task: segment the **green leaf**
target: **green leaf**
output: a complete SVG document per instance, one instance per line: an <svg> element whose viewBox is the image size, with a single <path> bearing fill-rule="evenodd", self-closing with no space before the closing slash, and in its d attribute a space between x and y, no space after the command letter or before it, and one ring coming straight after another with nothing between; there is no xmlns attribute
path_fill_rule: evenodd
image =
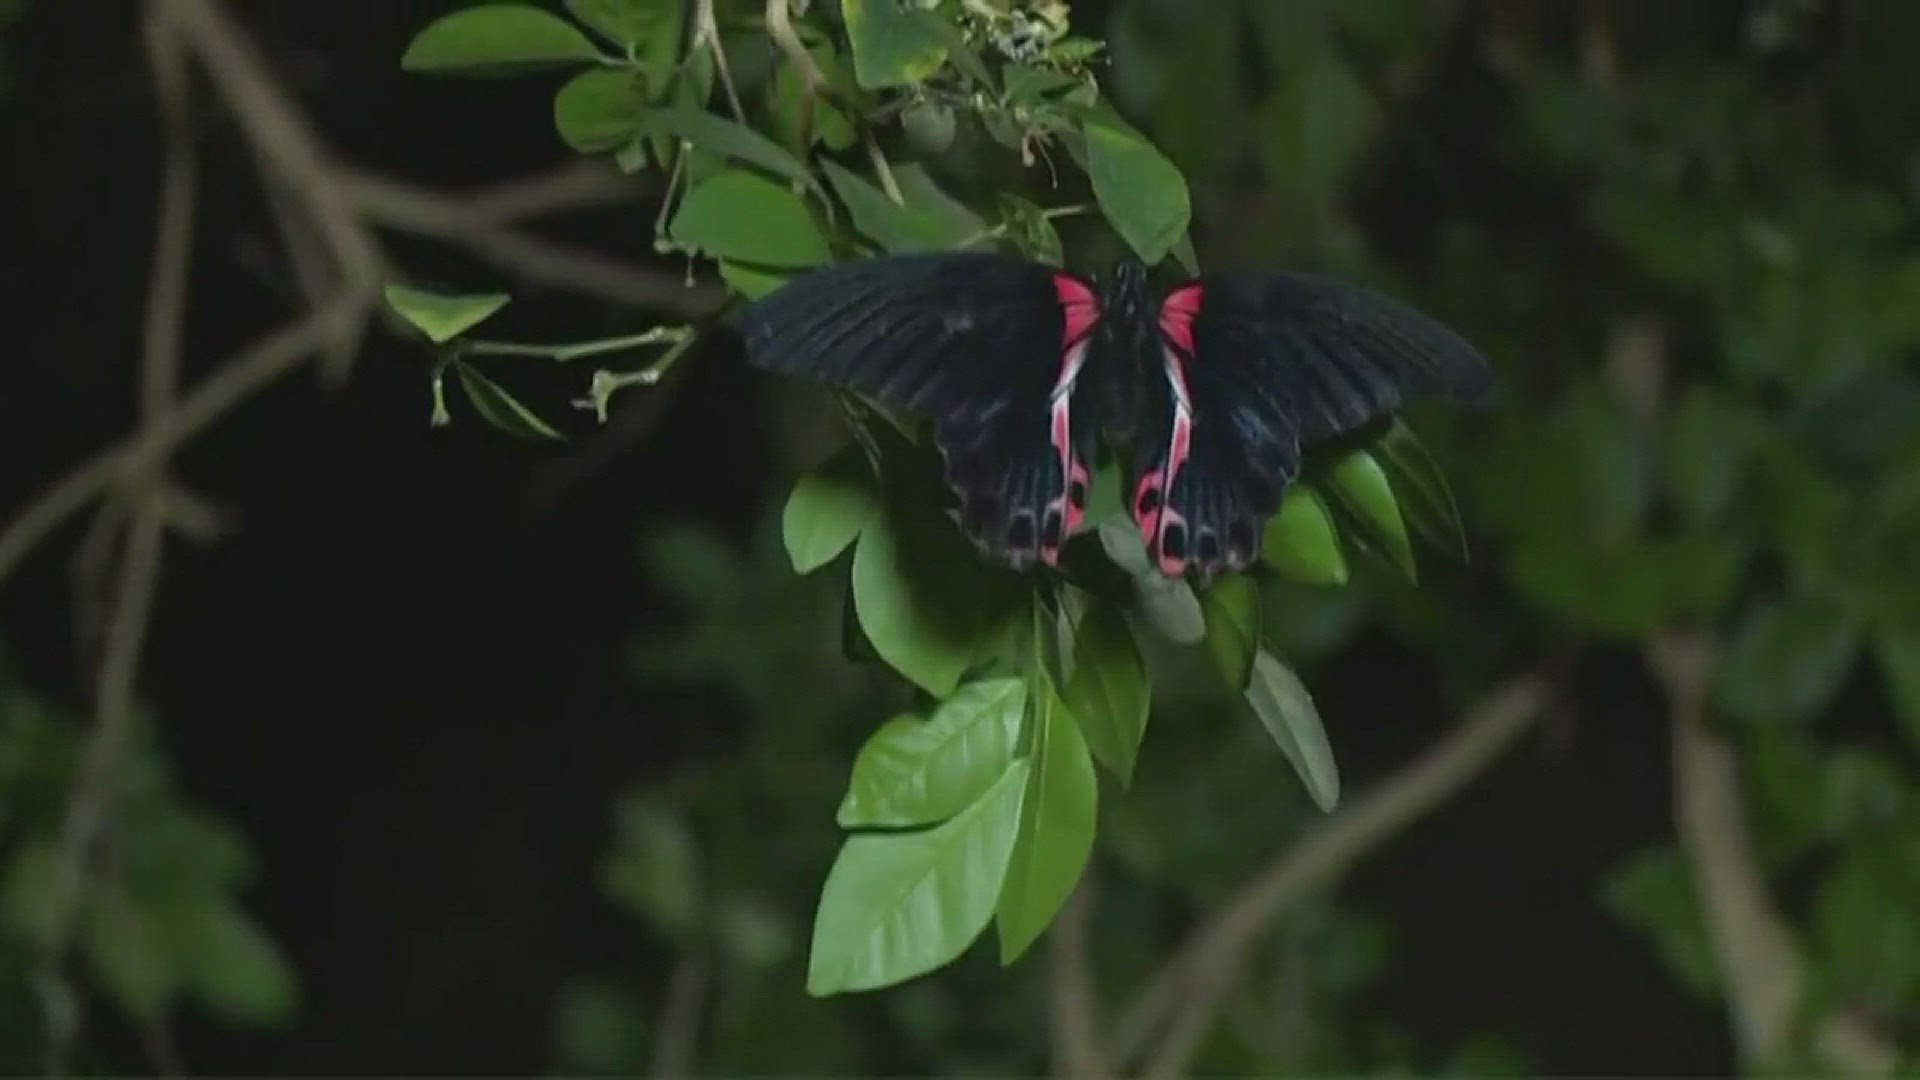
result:
<svg viewBox="0 0 1920 1080"><path fill-rule="evenodd" d="M677 49L682 0L566 0L566 7L573 16L614 42L626 46L651 45L663 38L670 38L669 47Z"/></svg>
<svg viewBox="0 0 1920 1080"><path fill-rule="evenodd" d="M771 139L749 127L695 106L678 104L649 110L645 115L644 128L648 133L685 139L702 151L759 167L799 182L810 188L818 185L804 161Z"/></svg>
<svg viewBox="0 0 1920 1080"><path fill-rule="evenodd" d="M170 917L168 924L179 936L172 949L185 968L184 975L196 998L225 1020L260 1027L274 1027L285 1023L294 1013L300 996L295 974L275 943L240 905L226 900L213 899L184 906Z"/></svg>
<svg viewBox="0 0 1920 1080"><path fill-rule="evenodd" d="M509 296L503 293L457 295L439 294L399 284L388 284L384 291L385 300L393 310L436 344L443 344L492 316L508 302Z"/></svg>
<svg viewBox="0 0 1920 1080"><path fill-rule="evenodd" d="M1348 579L1349 571L1334 522L1320 495L1307 484L1295 484L1288 488L1278 511L1265 527L1262 544L1262 555L1290 577L1309 584L1344 584Z"/></svg>
<svg viewBox="0 0 1920 1080"><path fill-rule="evenodd" d="M98 895L89 905L83 942L89 964L113 1001L134 1016L155 1019L171 1007L179 990L179 975L162 950L145 912L116 892Z"/></svg>
<svg viewBox="0 0 1920 1080"><path fill-rule="evenodd" d="M948 235L955 238L955 243L979 234L987 227L979 214L941 188L920 163L908 162L894 167L895 178L908 204L941 218Z"/></svg>
<svg viewBox="0 0 1920 1080"><path fill-rule="evenodd" d="M1719 1000L1721 980L1701 916L1688 863L1673 843L1662 843L1644 848L1607 875L1602 893L1607 909L1648 937L1652 946L1681 984L1704 1004Z"/></svg>
<svg viewBox="0 0 1920 1080"><path fill-rule="evenodd" d="M748 300L755 300L767 295L781 287L789 280L791 271L760 267L730 260L721 260L719 266L720 275L730 286Z"/></svg>
<svg viewBox="0 0 1920 1080"><path fill-rule="evenodd" d="M774 129L789 146L797 146L804 134L834 150L846 149L858 137L855 129L838 107L822 97L813 96L809 105L809 90L805 78L793 64L782 63L778 68L769 89L768 104ZM839 58L829 49L810 49L817 63L825 70ZM812 130L803 132L803 127L810 122ZM806 110L811 107L810 119Z"/></svg>
<svg viewBox="0 0 1920 1080"><path fill-rule="evenodd" d="M1236 573L1219 577L1201 598L1209 649L1224 677L1235 690L1245 690L1248 686L1254 654L1261 640L1261 604L1258 584L1250 574Z"/></svg>
<svg viewBox="0 0 1920 1080"><path fill-rule="evenodd" d="M1336 763L1310 692L1291 669L1262 647L1256 653L1245 695L1254 712L1275 740L1300 777L1317 806L1324 812L1333 810L1339 795L1339 778Z"/></svg>
<svg viewBox="0 0 1920 1080"><path fill-rule="evenodd" d="M596 62L602 58L598 49L579 29L562 19L530 4L486 4L451 13L429 24L413 38L401 60L402 69L411 72L478 75L514 74L555 65Z"/></svg>
<svg viewBox="0 0 1920 1080"><path fill-rule="evenodd" d="M1205 638L1206 631L1205 619L1199 600L1186 580L1166 577L1148 562L1139 532L1128 522L1110 521L1097 527L1096 532L1108 557L1131 577L1134 586L1133 607L1170 643L1185 645L1196 644Z"/></svg>
<svg viewBox="0 0 1920 1080"><path fill-rule="evenodd" d="M1768 599L1756 605L1734 634L1716 671L1716 699L1729 714L1757 726L1802 724L1824 709L1839 689L1859 653L1861 643L1857 627L1847 612L1829 600L1804 595Z"/></svg>
<svg viewBox="0 0 1920 1080"><path fill-rule="evenodd" d="M830 562L851 544L880 507L870 468L857 443L849 443L818 469L798 480L783 510L783 540L793 567L799 573L806 574Z"/></svg>
<svg viewBox="0 0 1920 1080"><path fill-rule="evenodd" d="M1033 711L1032 765L1021 810L1018 838L1013 849L997 911L1002 964L1012 964L1038 938L1074 890L1092 848L1097 820L1097 781L1088 749L1074 716L1043 681Z"/></svg>
<svg viewBox="0 0 1920 1080"><path fill-rule="evenodd" d="M930 212L894 202L877 186L830 160L823 160L823 167L830 184L850 215L857 230L892 254L939 251L952 246L955 240L939 218Z"/></svg>
<svg viewBox="0 0 1920 1080"><path fill-rule="evenodd" d="M1372 448L1373 455L1385 471L1400 508L1414 530L1431 544L1464 560L1467 556L1465 530L1452 492L1437 464L1416 434L1401 420L1395 417L1389 429Z"/></svg>
<svg viewBox="0 0 1920 1080"><path fill-rule="evenodd" d="M1030 766L1020 758L973 804L940 826L920 832L859 834L846 840L824 884L814 924L807 981L807 992L813 996L873 989L906 981L949 963L973 943L995 913L1020 825Z"/></svg>
<svg viewBox="0 0 1920 1080"><path fill-rule="evenodd" d="M1150 267L1160 262L1185 235L1192 209L1185 179L1154 145L1107 107L1090 113L1084 121L1088 155L1088 170L1097 200L1110 222L1140 259Z"/></svg>
<svg viewBox="0 0 1920 1080"><path fill-rule="evenodd" d="M1814 902L1814 920L1822 965L1830 979L1872 1013L1879 1014L1920 997L1920 924L1912 916L1912 898L1920 893L1920 844L1910 834L1891 845L1852 849L1821 884Z"/></svg>
<svg viewBox="0 0 1920 1080"><path fill-rule="evenodd" d="M974 558L950 522L932 513L907 514L891 509L871 519L858 540L852 572L852 589L859 620L873 646L890 666L939 699L952 693L972 657L981 632L992 621L980 596L966 596L970 579L965 561Z"/></svg>
<svg viewBox="0 0 1920 1080"><path fill-rule="evenodd" d="M868 740L856 758L850 783L837 812L838 823L845 828L917 826L945 821L972 803L1002 774L1012 760L1027 699L1026 683L1020 678L980 680L961 687L924 721L910 716L894 717Z"/></svg>
<svg viewBox="0 0 1920 1080"><path fill-rule="evenodd" d="M618 149L633 142L640 131L645 109L645 85L637 73L628 69L594 68L577 74L559 90L554 99L554 120L557 131L570 148L583 153L595 153Z"/></svg>
<svg viewBox="0 0 1920 1080"><path fill-rule="evenodd" d="M513 435L559 440L563 436L498 384L466 362L456 362L453 366L470 402L481 416L496 428Z"/></svg>
<svg viewBox="0 0 1920 1080"><path fill-rule="evenodd" d="M1881 629L1875 639L1877 659L1894 712L1904 723L1910 743L1920 750L1920 629L1907 626L1888 626Z"/></svg>
<svg viewBox="0 0 1920 1080"><path fill-rule="evenodd" d="M957 119L953 108L944 102L928 100L914 101L902 112L901 121L904 132L918 150L926 154L935 155L945 152L953 143L957 130Z"/></svg>
<svg viewBox="0 0 1920 1080"><path fill-rule="evenodd" d="M802 199L788 188L752 172L732 168L707 180L688 192L668 228L673 240L695 247L716 258L783 268L807 267L825 264L832 256L826 240Z"/></svg>
<svg viewBox="0 0 1920 1080"><path fill-rule="evenodd" d="M623 799L616 812L614 852L601 870L601 885L609 897L628 912L672 933L684 933L692 929L700 917L703 891L699 846L678 809L635 797Z"/></svg>
<svg viewBox="0 0 1920 1080"><path fill-rule="evenodd" d="M1123 787L1129 786L1139 747L1149 719L1152 687L1141 655L1121 608L1106 602L1095 602L1081 618L1074 646L1072 672L1065 689L1065 700L1095 758L1119 780Z"/></svg>
<svg viewBox="0 0 1920 1080"><path fill-rule="evenodd" d="M1343 502L1384 544L1391 558L1410 580L1417 580L1417 570L1411 544L1393 488L1383 469L1369 452L1357 450L1346 453L1332 465L1329 479L1332 489Z"/></svg>
<svg viewBox="0 0 1920 1080"><path fill-rule="evenodd" d="M915 7L904 7L896 0L841 0L842 14L854 55L855 74L860 86L871 90L918 83L938 71L947 59L948 41L944 26L936 15Z"/></svg>

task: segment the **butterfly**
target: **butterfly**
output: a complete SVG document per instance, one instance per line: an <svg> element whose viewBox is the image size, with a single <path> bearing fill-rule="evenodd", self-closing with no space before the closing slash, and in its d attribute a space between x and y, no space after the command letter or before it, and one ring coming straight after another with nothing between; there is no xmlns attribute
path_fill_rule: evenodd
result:
<svg viewBox="0 0 1920 1080"><path fill-rule="evenodd" d="M1085 515L1091 471L1109 450L1127 466L1123 490L1152 564L1170 578L1243 569L1257 557L1261 529L1302 467L1302 446L1356 430L1404 405L1431 397L1478 404L1490 395L1492 376L1485 358L1457 333L1402 301L1337 280L1295 271L1235 272L1193 277L1157 294L1142 262L1122 258L1100 283L1055 267L998 252L904 254L853 261L805 272L740 310L733 319L755 367L810 379L928 419L961 527L983 553L1018 570L1055 562Z"/></svg>

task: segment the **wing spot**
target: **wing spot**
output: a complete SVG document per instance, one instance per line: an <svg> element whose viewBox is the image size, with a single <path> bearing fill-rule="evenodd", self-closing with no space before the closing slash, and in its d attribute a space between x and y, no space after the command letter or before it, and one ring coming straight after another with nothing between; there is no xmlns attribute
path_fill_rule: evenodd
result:
<svg viewBox="0 0 1920 1080"><path fill-rule="evenodd" d="M1150 487L1140 493L1136 508L1139 515L1144 516L1154 513L1160 509L1163 503L1162 494L1158 487Z"/></svg>
<svg viewBox="0 0 1920 1080"><path fill-rule="evenodd" d="M1024 550L1033 546L1035 538L1035 523L1031 513L1022 512L1015 515L1008 524L1006 533L1008 547Z"/></svg>

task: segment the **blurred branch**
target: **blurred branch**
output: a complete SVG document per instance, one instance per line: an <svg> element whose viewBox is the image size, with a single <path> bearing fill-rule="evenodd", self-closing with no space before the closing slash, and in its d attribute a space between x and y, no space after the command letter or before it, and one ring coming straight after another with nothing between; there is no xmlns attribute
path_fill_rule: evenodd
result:
<svg viewBox="0 0 1920 1080"><path fill-rule="evenodd" d="M1055 1073L1073 1080L1097 1080L1111 1075L1099 1043L1098 1004L1087 957L1087 935L1093 889L1090 869L1077 885L1051 931L1051 1029Z"/></svg>
<svg viewBox="0 0 1920 1080"><path fill-rule="evenodd" d="M710 963L703 957L689 951L676 962L669 976L665 1002L659 1022L651 1075L659 1080L675 1080L688 1077L697 1045L699 1025L711 978Z"/></svg>
<svg viewBox="0 0 1920 1080"><path fill-rule="evenodd" d="M1115 1035L1114 1065L1122 1068L1164 1025L1166 1032L1144 1075L1163 1079L1183 1075L1239 974L1246 956L1267 926L1296 900L1337 880L1350 866L1467 786L1531 725L1551 698L1569 654L1498 687L1434 746L1396 774L1380 782L1325 821L1245 883L1211 920L1193 932L1126 1012Z"/></svg>
<svg viewBox="0 0 1920 1080"><path fill-rule="evenodd" d="M1707 713L1716 644L1706 633L1670 631L1655 636L1646 647L1649 664L1666 689L1671 725L1676 829L1694 879L1708 935L1728 1000L1741 1059L1749 1069L1781 1062L1790 1052L1804 978L1792 930L1770 899L1746 823L1737 751L1709 728ZM1828 1062L1854 1073L1884 1074L1898 1065L1899 1051L1856 1017L1837 1015L1823 1019L1815 1029L1817 1049Z"/></svg>

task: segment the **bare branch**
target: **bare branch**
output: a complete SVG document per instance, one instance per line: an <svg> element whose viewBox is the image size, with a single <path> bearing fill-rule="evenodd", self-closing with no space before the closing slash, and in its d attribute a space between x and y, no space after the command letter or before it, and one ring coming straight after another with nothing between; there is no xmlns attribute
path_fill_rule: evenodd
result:
<svg viewBox="0 0 1920 1080"><path fill-rule="evenodd" d="M1530 727L1552 695L1561 659L1537 672L1516 678L1495 690L1434 747L1321 824L1248 881L1210 921L1192 934L1127 1012L1125 1025L1115 1036L1114 1065L1122 1068L1168 1016L1167 1032L1144 1075L1160 1079L1183 1074L1226 997L1239 978L1244 959L1270 922L1296 900L1332 883L1355 862L1464 788Z"/></svg>
<svg viewBox="0 0 1920 1080"><path fill-rule="evenodd" d="M1053 1052L1055 1073L1073 1080L1098 1080L1111 1075L1099 1043L1099 1008L1086 952L1093 885L1090 873L1083 876L1051 930L1051 991Z"/></svg>
<svg viewBox="0 0 1920 1080"><path fill-rule="evenodd" d="M701 1014L704 1009L712 974L709 962L703 957L688 952L676 962L669 976L665 1002L659 1021L659 1036L655 1044L651 1075L659 1080L681 1080L689 1076L697 1045Z"/></svg>

